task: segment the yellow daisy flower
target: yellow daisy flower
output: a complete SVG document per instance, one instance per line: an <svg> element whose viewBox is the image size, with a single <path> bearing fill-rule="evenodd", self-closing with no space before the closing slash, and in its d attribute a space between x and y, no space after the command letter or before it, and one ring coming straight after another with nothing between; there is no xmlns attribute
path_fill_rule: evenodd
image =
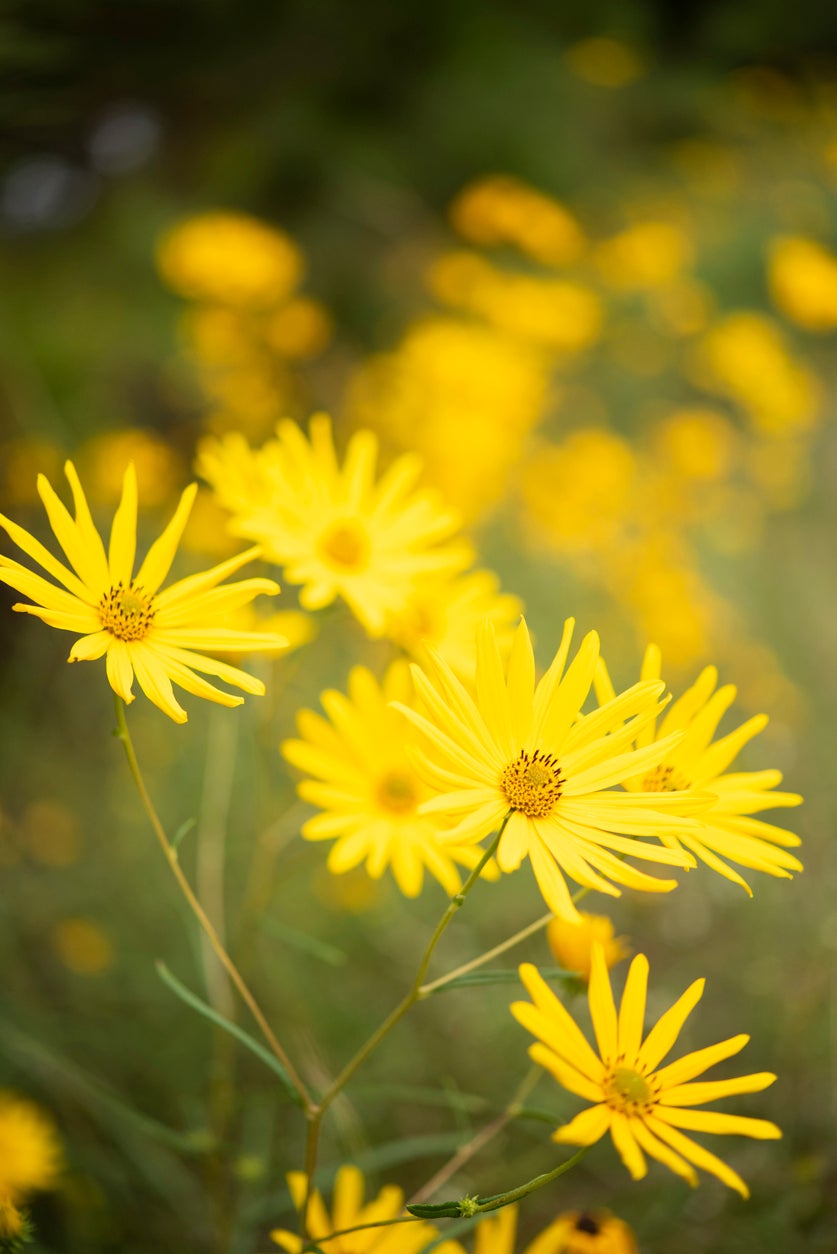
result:
<svg viewBox="0 0 837 1254"><path fill-rule="evenodd" d="M674 836L670 833L660 836L670 847L685 847L708 866L753 894L747 882L724 859L779 877L792 878L791 872L803 870L801 862L787 850L802 843L797 835L752 816L759 811L775 807L794 807L803 801L799 794L774 791L783 778L778 770L727 773L727 769L743 746L766 726L767 715L757 715L723 737L713 740L718 724L736 697L736 688L729 684L717 689L718 669L706 666L692 686L669 707L658 730L653 719L637 734L636 745L645 748L677 731L683 736L651 770L629 776L623 782L625 789L646 791L694 788L707 797L709 804L699 816L700 826ZM648 646L640 673L643 680L659 680L662 656L657 646ZM601 702L612 701L613 687L601 658L594 682Z"/></svg>
<svg viewBox="0 0 837 1254"><path fill-rule="evenodd" d="M626 1223L605 1211L570 1211L561 1214L526 1245L521 1254L638 1254L638 1248L633 1233ZM514 1254L518 1215L518 1205L513 1204L479 1221L474 1230L474 1254ZM449 1254L465 1254L464 1247L457 1242L449 1242Z"/></svg>
<svg viewBox="0 0 837 1254"><path fill-rule="evenodd" d="M312 1192L308 1214L308 1226L310 1239L320 1241L333 1232L396 1218L403 1213L404 1194L401 1188L390 1184L383 1187L375 1199L365 1202L365 1181L360 1169L352 1165L342 1165L336 1174L331 1216L318 1190ZM419 1222L368 1228L329 1241L325 1247L329 1254L417 1254L440 1234L430 1223ZM298 1254L304 1244L299 1233L276 1228L270 1234L273 1241L289 1254ZM302 1210L306 1189L306 1174L292 1171L286 1178L296 1210Z"/></svg>
<svg viewBox="0 0 837 1254"><path fill-rule="evenodd" d="M254 455L258 468L252 480L269 485L267 493L260 489L256 500L233 506L232 532L257 541L271 560L283 567L287 581L302 586L300 601L304 609L319 610L341 596L372 637L384 635L388 619L408 607L416 581L431 574L458 570L468 565L472 554L464 541L449 542L458 528L458 517L442 506L436 492L414 489L421 462L411 454L399 457L379 480L374 480L379 441L371 431L358 431L350 438L342 468L338 463L329 418L319 414L310 420L310 440L292 420L279 423L276 437ZM200 470L217 492L224 494L225 448L205 443ZM230 442L226 447L235 459L239 482L245 482L241 446Z"/></svg>
<svg viewBox="0 0 837 1254"><path fill-rule="evenodd" d="M556 962L565 970L578 973L587 981L590 976L592 951L595 944L601 945L608 970L629 955L630 951L623 937L615 937L613 922L609 917L581 911L576 922L557 916L547 925L546 938Z"/></svg>
<svg viewBox="0 0 837 1254"><path fill-rule="evenodd" d="M519 967L521 978L534 1003L518 1002L510 1007L515 1018L538 1039L529 1049L530 1058L550 1072L563 1087L594 1104L552 1134L555 1142L591 1146L609 1131L616 1149L634 1180L646 1176L645 1153L655 1158L694 1186L698 1181L694 1166L708 1171L747 1198L748 1188L735 1171L680 1130L743 1135L759 1139L779 1139L781 1132L772 1122L712 1111L698 1111L691 1108L731 1095L762 1091L777 1079L772 1073L760 1073L719 1081L693 1082L697 1076L724 1059L735 1056L750 1040L743 1034L689 1054L660 1068L704 990L705 980L697 979L659 1020L643 1040L648 970L647 957L638 954L631 963L618 1015L602 950L595 946L589 988L589 1007L599 1053L595 1051L568 1012L531 963Z"/></svg>
<svg viewBox="0 0 837 1254"><path fill-rule="evenodd" d="M304 708L297 716L301 739L285 741L280 748L286 759L312 777L298 784L299 795L323 811L303 824L302 835L309 840L335 840L327 862L329 870L338 875L364 863L369 875L378 879L389 867L401 891L410 898L420 894L425 868L452 896L462 886L457 863L473 869L483 852L475 843L451 837L435 817L419 813L419 805L432 795L408 758L409 726L390 701L411 699L411 684L406 663L395 662L380 685L368 670L358 665L350 674L348 696L330 689L321 696L328 719Z"/></svg>
<svg viewBox="0 0 837 1254"><path fill-rule="evenodd" d="M13 609L39 617L50 626L80 634L69 655L69 662L93 660L105 656L109 684L126 703L133 701L134 675L147 697L177 723L187 722L187 715L174 696L173 683L193 694L229 707L243 703L243 699L211 685L202 675L209 674L252 694L263 695L264 684L238 668L203 655L204 650L219 652L282 651L287 645L282 636L237 631L206 625L227 612L240 608L259 594L274 595L280 590L272 579L253 578L220 587L221 582L259 554L254 547L204 572L190 576L158 591L169 571L197 491L196 483L185 490L173 517L134 575L137 521L137 483L133 463L125 471L121 501L115 514L107 552L96 528L74 465L68 461L65 466L76 509L73 518L43 475L38 477L38 490L53 531L70 566L56 559L33 535L0 514L0 523L14 543L57 582L49 581L10 558L0 554L0 579L35 602L14 604Z"/></svg>
<svg viewBox="0 0 837 1254"><path fill-rule="evenodd" d="M598 636L590 632L565 672L574 624L568 620L554 661L536 687L532 645L525 622L518 628L505 671L492 624L483 624L477 639L476 700L470 695L439 655L430 655L425 670L413 666L417 693L428 714L400 707L427 739L428 751L416 759L438 795L422 806L422 812L461 817L452 833L464 840L479 840L507 821L496 856L501 871L514 871L527 855L545 899L553 913L575 920L578 916L562 871L586 887L619 896L615 882L646 891L667 891L676 886L675 880L659 880L621 861L622 854L680 867L695 865L691 855L634 838L678 833L692 821L682 816L701 802L690 794L628 793L612 789L628 773L651 770L674 745L675 739L640 750L631 746L638 730L662 708L659 702L664 687L660 682L637 684L591 715L578 717L590 690L599 650Z"/></svg>
<svg viewBox="0 0 837 1254"><path fill-rule="evenodd" d="M37 1105L7 1090L0 1090L0 1236L14 1236L21 1230L21 1217L17 1207L31 1192L51 1189L56 1184L60 1170L62 1157L57 1132L51 1120Z"/></svg>

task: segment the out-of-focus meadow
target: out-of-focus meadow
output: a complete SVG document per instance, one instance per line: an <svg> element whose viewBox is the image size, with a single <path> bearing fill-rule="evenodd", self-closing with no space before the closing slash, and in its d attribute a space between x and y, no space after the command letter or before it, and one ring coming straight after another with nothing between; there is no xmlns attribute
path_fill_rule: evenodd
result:
<svg viewBox="0 0 837 1254"><path fill-rule="evenodd" d="M443 629L458 650L486 611L506 633L524 606L541 668L552 658L566 615L599 632L611 675L624 688L636 678L646 643L660 645L668 684L680 691L710 662L739 693L729 726L765 711L771 722L741 756L742 769L778 768L805 806L777 820L801 835L804 872L787 881L752 873L753 896L701 867L671 894L589 898L652 963L655 1015L699 975L709 982L689 1048L747 1031L746 1069L780 1076L745 1112L779 1123L785 1138L722 1147L752 1188L747 1203L708 1176L695 1192L657 1163L635 1184L608 1143L521 1207L521 1242L566 1208L607 1207L633 1226L642 1254L828 1254L837 1244L837 1029L834 751L837 480L837 65L824 54L837 32L748 6L684 9L670 30L651 6L338 5L208 6L170 0L162 5L10 5L0 24L4 166L0 191L0 510L48 543L36 474L63 492L62 462L72 456L100 525L110 522L128 460L138 467L141 549L157 535L203 456L236 433L258 447L281 420L329 411L341 455L353 430L376 431L384 464L408 450L423 457L424 477L460 515L479 571ZM266 1251L271 1227L293 1225L285 1173L302 1165L304 1126L270 1070L184 1004L158 976L156 962L249 1030L252 1025L211 962L161 858L120 753L103 662L67 667L70 637L10 609L18 595L0 584L0 944L0 1086L36 1102L56 1124L64 1161L55 1189L31 1196L35 1252ZM404 897L391 877L327 871L327 844L299 839L313 808L295 797L299 773L278 753L297 716L362 663L380 678L440 609L432 599L375 640L341 603L307 614L281 571L282 595L270 607L293 644L286 657L245 659L268 691L232 712L188 696L189 724L178 727L143 697L128 712L141 765L188 874L273 1023L315 1088L323 1086L403 993L447 896L430 876L419 898ZM450 989L414 1009L333 1106L320 1153L326 1190L339 1162L358 1162L374 1188L393 1180L412 1193L508 1103L527 1071L527 1039L509 1013L510 984ZM548 1137L576 1108L547 1076L526 1102L554 1119L516 1119L462 1169L448 1193L498 1193L550 1168L565 1151ZM545 910L530 871L478 886L445 938L433 971L448 971L530 923ZM222 499L203 483L175 570L183 576L237 553ZM504 959L555 965L541 932Z"/></svg>

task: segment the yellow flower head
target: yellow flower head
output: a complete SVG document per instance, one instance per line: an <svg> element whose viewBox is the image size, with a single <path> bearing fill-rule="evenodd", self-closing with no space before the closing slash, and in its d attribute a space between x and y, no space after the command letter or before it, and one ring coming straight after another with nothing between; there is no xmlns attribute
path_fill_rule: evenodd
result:
<svg viewBox="0 0 837 1254"><path fill-rule="evenodd" d="M312 1192L308 1213L309 1236L315 1242L323 1239L332 1232L396 1218L403 1213L404 1195L402 1189L394 1185L385 1185L374 1199L365 1202L365 1182L362 1172L352 1164L339 1167L335 1180L331 1215L317 1189ZM371 1227L328 1241L329 1254L417 1254L439 1234L430 1223L418 1222L391 1226ZM304 1244L298 1232L275 1228L270 1234L273 1241L289 1254L298 1254ZM306 1175L301 1172L291 1172L286 1178L296 1210L302 1210L306 1189Z"/></svg>
<svg viewBox="0 0 837 1254"><path fill-rule="evenodd" d="M411 898L420 894L425 868L452 895L462 886L457 864L473 868L483 852L475 843L452 838L434 816L420 814L418 806L432 795L410 761L407 750L409 726L403 716L389 703L397 698L409 700L411 686L406 664L398 661L391 666L381 686L363 666L351 670L348 696L330 689L321 696L328 720L306 709L298 712L300 739L283 742L282 753L293 764L313 777L298 784L299 795L323 811L303 825L302 834L308 840L335 840L328 859L328 869L339 875L364 862L370 876L378 879L389 868L402 892Z"/></svg>
<svg viewBox="0 0 837 1254"><path fill-rule="evenodd" d="M562 204L510 176L486 177L466 187L453 202L450 212L452 224L461 235L479 245L488 246L512 244L543 264L560 266L576 260L584 248L584 237L578 222Z"/></svg>
<svg viewBox="0 0 837 1254"><path fill-rule="evenodd" d="M584 979L589 980L593 945L601 944L608 970L627 957L630 951L622 938L615 938L612 920L606 916L580 912L578 920L574 922L562 917L556 917L548 924L546 934L549 946L557 962L563 969L580 974Z"/></svg>
<svg viewBox="0 0 837 1254"><path fill-rule="evenodd" d="M796 324L811 332L832 332L837 326L837 258L817 242L803 237L781 236L771 242L768 261L768 277L771 296L776 307Z"/></svg>
<svg viewBox="0 0 837 1254"><path fill-rule="evenodd" d="M157 264L164 281L177 293L187 298L246 308L262 308L282 302L298 283L302 272L302 259L296 245L282 232L246 215L227 212L212 212L193 217L168 231L157 245Z"/></svg>
<svg viewBox="0 0 837 1254"><path fill-rule="evenodd" d="M257 454L256 482L261 485L255 502L235 506L231 529L238 535L257 540L271 560L283 567L288 582L301 585L300 602L306 610L320 609L342 596L371 636L383 635L390 616L404 611L419 580L433 574L456 571L469 563L471 552L462 541L449 542L459 526L457 517L443 506L434 492L414 488L421 464L415 456L400 456L376 482L377 439L371 431L357 431L350 439L342 467L338 463L328 417L318 414L310 422L310 439L291 421L280 422L277 436ZM224 448L205 444L200 469L218 493L225 494ZM241 468L241 446L230 439L225 447L235 453L236 465Z"/></svg>
<svg viewBox="0 0 837 1254"><path fill-rule="evenodd" d="M778 770L731 772L726 771L744 745L766 726L767 715L755 716L721 738L713 740L719 722L736 697L736 688L730 684L716 689L718 670L710 665L702 671L693 685L669 707L658 729L654 720L648 723L637 736L637 747L646 747L679 731L683 736L650 771L624 778L625 789L647 791L694 788L707 798L707 807L698 815L699 825L674 837L670 832L661 837L668 845L685 847L704 863L753 895L747 883L724 859L785 879L804 868L798 859L787 850L802 843L797 835L751 816L771 807L794 807L803 801L798 794L775 791L783 776ZM661 655L657 646L648 646L641 671L642 680L660 679ZM610 702L614 692L604 663L600 661L595 683L600 702Z"/></svg>
<svg viewBox="0 0 837 1254"><path fill-rule="evenodd" d="M613 790L629 763L631 774L652 769L676 743L636 750L630 745L638 730L662 708L659 702L664 686L658 682L637 684L595 713L579 717L592 685L599 649L598 636L590 632L570 665L566 667L574 624L568 619L556 657L536 687L532 644L524 622L519 628L505 669L492 625L485 623L477 639L475 699L440 657L431 655L424 670L413 666L417 692L427 714L400 706L425 737L428 751L417 760L438 795L421 807L424 812L459 817L454 833L464 840L479 840L506 823L496 857L501 871L513 872L528 855L545 900L554 913L574 920L578 917L562 872L589 888L619 896L618 883L648 891L668 891L677 881L659 880L621 861L620 854L682 867L694 865L690 856L635 838L677 833L692 822L683 815L700 802L683 794L632 794Z"/></svg>
<svg viewBox="0 0 837 1254"><path fill-rule="evenodd" d="M736 1172L680 1130L743 1135L761 1139L779 1139L781 1132L772 1122L692 1108L730 1095L757 1092L771 1085L776 1077L766 1072L719 1081L693 1082L698 1075L740 1051L750 1038L743 1034L691 1053L661 1068L689 1014L702 996L705 980L696 980L642 1039L649 963L643 954L632 960L618 1014L602 949L595 946L588 997L597 1050L592 1047L567 1010L530 963L519 967L521 978L534 1003L518 1002L511 1005L513 1015L538 1041L529 1048L530 1058L550 1072L564 1088L594 1104L552 1134L555 1142L591 1146L609 1131L616 1149L634 1180L646 1176L645 1153L655 1158L694 1186L699 1182L694 1167L703 1168L747 1198L748 1188Z"/></svg>
<svg viewBox="0 0 837 1254"><path fill-rule="evenodd" d="M35 1104L7 1090L0 1090L0 1217L3 1200L11 1204L13 1210L30 1192L54 1188L61 1166L61 1151L56 1129L49 1117ZM9 1223L15 1217L10 1214Z"/></svg>
<svg viewBox="0 0 837 1254"><path fill-rule="evenodd" d="M69 655L70 662L93 660L106 656L108 683L127 704L133 701L134 675L148 698L176 722L183 723L188 717L173 694L173 682L193 694L230 707L244 700L210 684L202 675L210 674L249 693L263 695L264 684L234 666L202 655L204 650L220 652L285 649L286 641L281 636L234 631L207 625L261 595L276 595L279 586L270 579L253 578L220 587L221 582L256 556L258 549L248 550L204 572L182 579L160 592L173 561L197 491L196 483L185 490L173 517L134 575L137 522L137 482L133 463L125 471L121 501L115 515L107 551L94 524L76 469L69 460L64 467L76 505L73 518L44 476L39 476L38 489L53 531L70 566L55 558L36 538L0 514L0 523L14 543L57 582L51 582L10 558L0 554L0 579L31 599L32 603L17 603L13 609L39 617L50 626L80 634Z"/></svg>

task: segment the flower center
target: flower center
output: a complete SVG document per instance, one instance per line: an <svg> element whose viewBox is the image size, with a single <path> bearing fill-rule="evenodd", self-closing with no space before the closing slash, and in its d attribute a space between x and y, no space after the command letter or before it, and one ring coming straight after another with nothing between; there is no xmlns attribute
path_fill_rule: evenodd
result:
<svg viewBox="0 0 837 1254"><path fill-rule="evenodd" d="M102 628L118 639L125 641L141 640L147 635L154 618L153 597L147 596L140 585L130 585L126 589L121 582L116 587L111 587L99 603L98 610Z"/></svg>
<svg viewBox="0 0 837 1254"><path fill-rule="evenodd" d="M405 770L393 769L384 774L378 782L376 792L376 800L382 809L397 814L405 814L414 810L418 802L418 798L412 776Z"/></svg>
<svg viewBox="0 0 837 1254"><path fill-rule="evenodd" d="M523 813L529 818L541 818L550 814L561 795L563 780L558 766L551 755L536 750L530 755L526 750L521 750L519 757L504 768L500 780L500 787L512 809Z"/></svg>
<svg viewBox="0 0 837 1254"><path fill-rule="evenodd" d="M634 1069L622 1066L617 1066L609 1072L605 1080L605 1100L612 1108L627 1114L633 1114L646 1109L652 1105L656 1098L657 1092L648 1079Z"/></svg>
<svg viewBox="0 0 837 1254"><path fill-rule="evenodd" d="M574 1225L576 1231L583 1232L592 1235L598 1235L600 1231L600 1227L596 1219L592 1216L583 1212L578 1217Z"/></svg>
<svg viewBox="0 0 837 1254"><path fill-rule="evenodd" d="M365 568L368 563L370 544L365 532L355 521L344 521L334 523L326 529L319 541L320 554L329 562L345 570L355 571Z"/></svg>
<svg viewBox="0 0 837 1254"><path fill-rule="evenodd" d="M673 766L661 763L643 779L643 791L674 791L687 790L691 786L690 782L683 773Z"/></svg>

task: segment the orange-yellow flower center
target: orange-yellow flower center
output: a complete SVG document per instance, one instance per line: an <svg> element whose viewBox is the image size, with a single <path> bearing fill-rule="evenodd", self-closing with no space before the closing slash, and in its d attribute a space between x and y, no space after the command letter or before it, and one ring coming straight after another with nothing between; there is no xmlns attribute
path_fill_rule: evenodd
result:
<svg viewBox="0 0 837 1254"><path fill-rule="evenodd" d="M607 1074L604 1085L606 1102L611 1108L630 1115L646 1109L656 1100L657 1092L648 1079L635 1069L623 1066L616 1066Z"/></svg>
<svg viewBox="0 0 837 1254"><path fill-rule="evenodd" d="M674 791L687 790L691 785L691 781L680 771L674 766L661 763L650 772L643 780L643 791Z"/></svg>
<svg viewBox="0 0 837 1254"><path fill-rule="evenodd" d="M531 818L542 818L551 813L560 796L564 781L557 764L551 754L542 754L537 750L530 754L522 749L519 757L504 768L500 778L500 787L511 809L521 812Z"/></svg>
<svg viewBox="0 0 837 1254"><path fill-rule="evenodd" d="M320 554L331 564L348 571L357 571L365 568L368 563L370 546L368 537L364 529L356 521L348 520L331 524L325 531L319 541Z"/></svg>
<svg viewBox="0 0 837 1254"><path fill-rule="evenodd" d="M406 770L393 769L386 772L378 782L376 790L376 800L381 808L392 813L400 815L411 812L415 809L418 802L418 797L413 778Z"/></svg>
<svg viewBox="0 0 837 1254"><path fill-rule="evenodd" d="M121 582L115 587L111 587L99 603L98 610L102 628L118 639L125 641L134 641L144 639L153 623L154 615L153 597L146 595L141 586L131 584L126 589Z"/></svg>

